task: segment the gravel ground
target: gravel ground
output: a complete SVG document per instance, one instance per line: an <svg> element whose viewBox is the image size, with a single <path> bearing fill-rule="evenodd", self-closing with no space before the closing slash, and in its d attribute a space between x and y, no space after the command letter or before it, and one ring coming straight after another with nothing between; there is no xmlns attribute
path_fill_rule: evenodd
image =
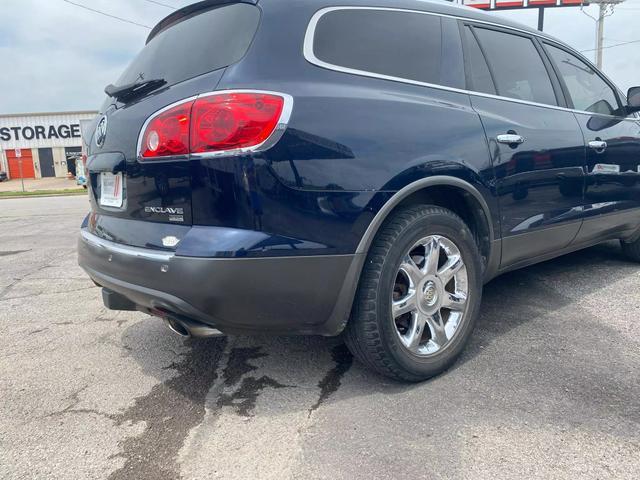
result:
<svg viewBox="0 0 640 480"><path fill-rule="evenodd" d="M398 384L364 370L337 340L311 337L232 337L203 341L186 341L170 333L158 320L139 313L107 311L102 305L99 291L76 264L76 234L88 205L85 197L0 200L0 479L250 479L504 479L523 478L638 479L640 470L640 266L625 261L615 241L503 276L487 285L479 326L463 357L449 372L419 386Z"/></svg>

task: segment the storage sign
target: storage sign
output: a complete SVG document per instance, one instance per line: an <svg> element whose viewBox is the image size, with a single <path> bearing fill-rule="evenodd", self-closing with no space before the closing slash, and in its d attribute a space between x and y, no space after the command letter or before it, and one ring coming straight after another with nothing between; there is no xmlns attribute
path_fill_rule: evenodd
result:
<svg viewBox="0 0 640 480"><path fill-rule="evenodd" d="M0 128L0 140L5 141L9 141L13 140L17 142L24 140L66 139L71 138L81 138L80 127L80 123L74 124L46 125L24 126L13 126Z"/></svg>
<svg viewBox="0 0 640 480"><path fill-rule="evenodd" d="M82 143L81 121L95 119L96 113L91 112L80 112L76 113L61 113L25 115L14 115L0 116L0 147L5 150L23 148L80 147Z"/></svg>

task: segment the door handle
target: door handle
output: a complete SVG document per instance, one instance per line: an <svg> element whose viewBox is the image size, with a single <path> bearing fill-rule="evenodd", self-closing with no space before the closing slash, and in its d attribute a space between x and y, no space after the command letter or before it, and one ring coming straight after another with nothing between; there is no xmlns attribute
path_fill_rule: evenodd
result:
<svg viewBox="0 0 640 480"><path fill-rule="evenodd" d="M599 140L596 140L588 142L588 146L593 149L600 153L607 149L607 144L605 141Z"/></svg>
<svg viewBox="0 0 640 480"><path fill-rule="evenodd" d="M518 145L524 143L525 139L520 135L513 133L503 134L497 135L496 139L499 143L511 145Z"/></svg>

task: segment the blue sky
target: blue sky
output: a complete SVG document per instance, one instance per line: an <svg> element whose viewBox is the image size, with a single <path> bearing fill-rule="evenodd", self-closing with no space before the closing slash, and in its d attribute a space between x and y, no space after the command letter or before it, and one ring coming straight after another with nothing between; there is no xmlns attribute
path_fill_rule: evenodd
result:
<svg viewBox="0 0 640 480"><path fill-rule="evenodd" d="M0 56L2 63L0 78L0 114L51 111L88 110L97 109L102 102L104 86L116 80L129 62L143 46L148 30L144 28L105 17L59 0L1 0L0 45ZM595 23L577 8L548 9L546 16L546 31L581 51L594 48ZM172 11L171 7L161 6L150 0L73 0L74 2L143 24L152 26ZM604 71L623 89L640 84L640 43L605 49ZM640 0L627 0L605 24L605 46L640 39ZM491 14L505 16L533 27L537 24L537 11L511 11ZM157 0L177 8L189 4L193 0ZM595 15L596 7L587 7L587 12ZM593 52L584 52L592 58Z"/></svg>

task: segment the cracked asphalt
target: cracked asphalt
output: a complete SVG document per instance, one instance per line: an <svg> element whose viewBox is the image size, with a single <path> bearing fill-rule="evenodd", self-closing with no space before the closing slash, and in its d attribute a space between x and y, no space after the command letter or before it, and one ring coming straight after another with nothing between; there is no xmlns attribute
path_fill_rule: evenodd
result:
<svg viewBox="0 0 640 480"><path fill-rule="evenodd" d="M0 478L5 479L361 479L506 479L521 478L640 479L640 266L625 261L615 241L500 277L487 285L479 326L461 360L447 373L418 386L398 384L368 372L355 362L338 339L308 337L232 337L202 341L186 341L170 333L159 320L137 313L104 310L99 292L76 264L76 234L89 204L81 197L0 200Z"/></svg>

